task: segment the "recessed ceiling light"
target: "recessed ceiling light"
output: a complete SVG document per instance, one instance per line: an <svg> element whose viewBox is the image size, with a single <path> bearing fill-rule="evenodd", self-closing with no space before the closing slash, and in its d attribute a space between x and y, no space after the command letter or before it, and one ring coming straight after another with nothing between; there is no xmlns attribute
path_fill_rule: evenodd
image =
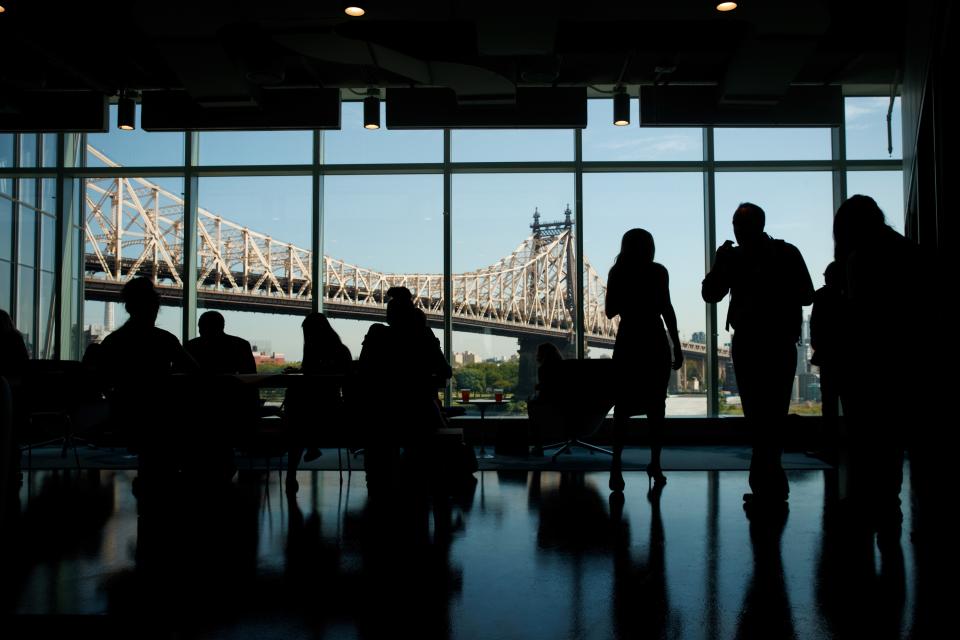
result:
<svg viewBox="0 0 960 640"><path fill-rule="evenodd" d="M6 11L5 7L2 5L0 5L0 13L2 13Z"/></svg>
<svg viewBox="0 0 960 640"><path fill-rule="evenodd" d="M734 10L738 6L736 2L719 2L716 6L716 10L722 12L728 12Z"/></svg>
<svg viewBox="0 0 960 640"><path fill-rule="evenodd" d="M349 6L344 9L344 12L351 17L359 17L364 15L366 11L362 8L357 6Z"/></svg>

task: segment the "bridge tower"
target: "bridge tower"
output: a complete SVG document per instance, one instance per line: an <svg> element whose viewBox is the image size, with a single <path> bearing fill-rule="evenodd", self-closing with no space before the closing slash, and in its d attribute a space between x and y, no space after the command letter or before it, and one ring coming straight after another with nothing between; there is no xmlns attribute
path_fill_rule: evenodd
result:
<svg viewBox="0 0 960 640"><path fill-rule="evenodd" d="M542 222L538 208L535 209L531 226L534 252L539 253L548 244L559 238L564 243L566 260L564 266L566 272L564 298L564 306L575 319L577 304L575 289L576 258L574 251L574 241L572 211L567 203L564 213L564 219L550 222ZM550 342L556 345L565 358L576 358L575 332L571 332L568 338L522 337L518 339L519 347L519 378L516 395L524 398L533 393L537 375L536 351L541 342ZM536 290L537 274L530 273L527 288L529 296Z"/></svg>

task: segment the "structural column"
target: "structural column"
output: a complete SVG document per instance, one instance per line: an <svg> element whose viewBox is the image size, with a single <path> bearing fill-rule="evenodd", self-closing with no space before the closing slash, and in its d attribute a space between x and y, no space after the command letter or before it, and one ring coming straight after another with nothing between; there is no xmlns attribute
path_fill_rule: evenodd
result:
<svg viewBox="0 0 960 640"><path fill-rule="evenodd" d="M576 310L575 337L576 357L581 360L586 357L586 349L584 325L585 320L584 307L584 259L583 238L584 234L583 223L583 177L582 144L582 129L574 129L575 145L575 171L574 175L575 221L574 229L575 247L575 297L574 306Z"/></svg>
<svg viewBox="0 0 960 640"><path fill-rule="evenodd" d="M196 171L199 161L199 133L194 131L186 133L184 137L185 156L184 181L182 268L181 276L183 285L182 298L183 311L182 316L182 341L186 341L196 336L197 304L197 250L199 181Z"/></svg>
<svg viewBox="0 0 960 640"><path fill-rule="evenodd" d="M56 214L55 283L54 316L58 325L55 332L54 354L56 359L79 359L81 346L79 333L82 326L83 275L82 252L75 249L83 246L78 238L83 224L83 208L80 203L80 190L75 189L75 178L66 174L64 168L74 168L81 146L82 134L60 133L57 140Z"/></svg>
<svg viewBox="0 0 960 640"><path fill-rule="evenodd" d="M325 278L323 257L324 247L323 203L324 195L324 175L321 168L324 161L323 152L323 132L315 129L313 137L312 186L312 222L311 271L312 285L311 308L313 312L323 312L324 306Z"/></svg>
<svg viewBox="0 0 960 640"><path fill-rule="evenodd" d="M704 166L703 177L705 273L712 269L716 246L715 161L713 127L704 127L703 132L703 156ZM709 302L706 306L706 331L707 337L705 371L705 384L707 396L707 409L708 417L715 417L719 415L719 395L720 391L717 350L718 346L718 333L716 304Z"/></svg>
<svg viewBox="0 0 960 640"><path fill-rule="evenodd" d="M453 244L452 221L452 174L450 165L451 161L451 133L449 129L445 129L443 135L443 238L444 252L443 275L443 328L444 350L448 364L453 367L452 324L453 301L452 248ZM449 406L451 402L453 379L446 384L444 396L444 406Z"/></svg>

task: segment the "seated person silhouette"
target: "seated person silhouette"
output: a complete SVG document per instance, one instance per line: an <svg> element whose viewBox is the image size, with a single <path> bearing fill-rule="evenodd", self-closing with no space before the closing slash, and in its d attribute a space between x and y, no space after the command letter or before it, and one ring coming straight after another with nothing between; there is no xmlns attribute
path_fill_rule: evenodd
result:
<svg viewBox="0 0 960 640"><path fill-rule="evenodd" d="M99 372L112 384L124 383L139 376L155 376L176 373L199 373L199 366L172 333L154 326L160 307L160 298L151 280L145 277L138 277L126 282L120 296L130 317L122 326L108 335L102 342L94 364Z"/></svg>
<svg viewBox="0 0 960 640"><path fill-rule="evenodd" d="M185 346L186 350L197 362L204 373L219 374L256 374L256 365L250 343L242 338L225 333L225 319L218 311L207 311L201 315L198 321L199 336L187 342Z"/></svg>
<svg viewBox="0 0 960 640"><path fill-rule="evenodd" d="M22 376L26 368L29 358L29 354L22 335L16 328L11 317L7 311L0 309L0 375L9 378Z"/></svg>
<svg viewBox="0 0 960 640"><path fill-rule="evenodd" d="M10 315L4 310L0 310L0 376L6 378L11 396L11 412L16 411L23 402L17 402L23 376L26 374L30 356L22 335L16 328ZM11 413L12 424L19 424L22 419L22 415L15 415Z"/></svg>
<svg viewBox="0 0 960 640"><path fill-rule="evenodd" d="M404 287L393 287L388 290L387 325L373 324L365 336L359 360L361 373L368 388L389 395L385 400L390 403L394 423L385 430L373 424L368 432L370 443L366 452L367 482L376 481L379 474L389 470L391 460L403 444L406 456L411 458L422 452L429 438L444 424L437 396L437 389L451 377L452 371L440 347L439 341L427 326L424 313L414 306L411 292Z"/></svg>
<svg viewBox="0 0 960 640"><path fill-rule="evenodd" d="M190 396L170 380L157 380L173 373L199 373L199 367L173 334L154 326L160 307L160 298L151 280L144 277L138 277L126 282L120 294L130 318L119 328L107 336L89 358L85 358L100 377L110 401L113 415L118 419L118 430L130 432L134 446L142 447L148 439L155 444L172 440L172 431L185 422L185 414L191 413L188 402ZM155 401L157 388L166 388L175 401Z"/></svg>
<svg viewBox="0 0 960 640"><path fill-rule="evenodd" d="M242 338L225 333L225 320L222 314L216 311L205 311L198 320L199 336L185 343L186 350L197 362L202 373L208 374L203 385L220 406L222 412L231 414L228 419L236 425L244 425L250 429L255 425L252 419L270 413L262 409L259 389L228 376L257 373L256 364L250 343Z"/></svg>
<svg viewBox="0 0 960 640"><path fill-rule="evenodd" d="M548 342L539 344L536 353L538 382L535 387L535 392L527 401L529 422L533 447L531 454L538 457L543 456L543 433L546 426L557 418L550 410L556 402L558 393L563 393L557 387L559 373L557 363L562 361L563 357L559 349L555 344Z"/></svg>
<svg viewBox="0 0 960 640"><path fill-rule="evenodd" d="M290 387L283 402L290 426L287 484L296 487L295 476L301 457L306 461L312 461L321 455L315 439L318 427L327 429L339 427L336 423L342 420L342 378L313 381L305 378L304 384ZM308 315L302 323L304 343L303 356L300 371L307 376L315 374L337 374L344 376L348 373L352 362L352 355L326 317L322 313L315 312ZM287 372L296 372L295 368L288 368Z"/></svg>

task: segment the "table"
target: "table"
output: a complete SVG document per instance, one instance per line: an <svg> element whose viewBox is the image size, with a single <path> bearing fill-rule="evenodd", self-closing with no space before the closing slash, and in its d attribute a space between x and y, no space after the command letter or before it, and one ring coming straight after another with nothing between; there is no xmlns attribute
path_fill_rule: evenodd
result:
<svg viewBox="0 0 960 640"><path fill-rule="evenodd" d="M492 406L498 406L506 404L506 399L497 400L493 399L472 399L467 401L459 400L456 402L461 405L476 405L480 413L482 423L487 409ZM485 450L483 428L481 423L480 432L481 448L479 453L481 459L491 459L495 458L495 454L487 454Z"/></svg>
<svg viewBox="0 0 960 640"><path fill-rule="evenodd" d="M340 373L313 373L309 374L297 373L277 373L261 374L258 373L254 374L233 374L230 376L243 383L261 388L288 388L312 379L314 380L323 378L343 380L346 376Z"/></svg>

